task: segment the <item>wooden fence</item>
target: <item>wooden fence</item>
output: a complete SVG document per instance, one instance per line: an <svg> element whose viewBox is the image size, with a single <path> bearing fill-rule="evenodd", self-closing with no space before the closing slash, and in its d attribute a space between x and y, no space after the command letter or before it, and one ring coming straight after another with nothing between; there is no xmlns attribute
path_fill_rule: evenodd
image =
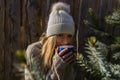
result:
<svg viewBox="0 0 120 80"><path fill-rule="evenodd" d="M99 24L101 24L101 17L103 17L111 13L114 7L115 8L120 6L120 4L116 1L118 0L0 0L0 80L20 80L20 78L15 77L16 75L14 68L13 63L18 62L19 62L16 55L15 55L17 50L22 50L26 49L29 44L38 40L42 32L45 31L49 14L50 12L50 7L54 2L61 1L65 2L71 5L71 14L73 17L75 21L76 29L75 43L78 49L78 52L81 52L83 49L84 42L84 38L89 34L89 31L87 27L86 28L83 22L84 19L89 19L88 8L93 8L94 11L96 15L99 20ZM105 28L105 31L109 31L109 28Z"/></svg>

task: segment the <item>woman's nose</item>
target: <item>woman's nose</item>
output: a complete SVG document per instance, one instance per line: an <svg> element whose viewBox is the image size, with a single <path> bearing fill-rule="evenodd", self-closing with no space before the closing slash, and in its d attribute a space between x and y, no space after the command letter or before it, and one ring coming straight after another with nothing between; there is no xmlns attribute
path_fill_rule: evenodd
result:
<svg viewBox="0 0 120 80"><path fill-rule="evenodd" d="M69 44L69 42L67 38L64 38L63 41L64 46L65 45Z"/></svg>

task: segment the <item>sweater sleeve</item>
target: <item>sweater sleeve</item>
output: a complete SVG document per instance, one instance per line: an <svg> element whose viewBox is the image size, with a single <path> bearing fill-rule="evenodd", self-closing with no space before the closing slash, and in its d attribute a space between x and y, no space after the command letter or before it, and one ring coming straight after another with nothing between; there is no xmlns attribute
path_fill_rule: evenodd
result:
<svg viewBox="0 0 120 80"><path fill-rule="evenodd" d="M40 64L40 50L41 46L40 42L35 42L37 43L34 43L28 46L28 47L26 51L26 55L25 56L27 64L27 68L25 70L25 80L44 80L44 75L40 75L42 74L42 70ZM32 75L32 79L31 77Z"/></svg>
<svg viewBox="0 0 120 80"><path fill-rule="evenodd" d="M56 52L53 58L53 65L52 65L54 72L57 76L57 80L75 80L74 69L73 68L73 64L71 63L64 62L61 57L60 58Z"/></svg>

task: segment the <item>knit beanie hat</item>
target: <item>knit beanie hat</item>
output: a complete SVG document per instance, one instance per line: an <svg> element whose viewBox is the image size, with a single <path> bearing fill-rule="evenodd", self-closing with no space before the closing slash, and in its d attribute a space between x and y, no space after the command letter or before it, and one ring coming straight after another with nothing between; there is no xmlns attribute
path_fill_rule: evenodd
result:
<svg viewBox="0 0 120 80"><path fill-rule="evenodd" d="M52 10L49 16L48 24L47 29L47 37L54 35L63 33L67 33L73 35L74 35L74 30L75 32L74 26L74 22L72 17L69 13L70 11L70 6L68 4L61 2L57 2L59 3L54 4L52 8Z"/></svg>

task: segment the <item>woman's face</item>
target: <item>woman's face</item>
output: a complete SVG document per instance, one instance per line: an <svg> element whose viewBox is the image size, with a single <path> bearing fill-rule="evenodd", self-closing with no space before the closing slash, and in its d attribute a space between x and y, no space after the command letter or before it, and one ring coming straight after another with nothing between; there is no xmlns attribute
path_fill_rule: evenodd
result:
<svg viewBox="0 0 120 80"><path fill-rule="evenodd" d="M72 35L64 33L56 35L56 42L57 46L66 45L71 44L72 36Z"/></svg>

